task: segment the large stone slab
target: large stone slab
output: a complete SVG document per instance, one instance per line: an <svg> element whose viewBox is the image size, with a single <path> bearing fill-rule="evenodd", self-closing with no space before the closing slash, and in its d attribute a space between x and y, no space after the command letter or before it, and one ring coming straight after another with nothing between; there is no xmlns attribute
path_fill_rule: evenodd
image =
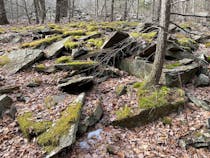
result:
<svg viewBox="0 0 210 158"><path fill-rule="evenodd" d="M93 85L93 81L94 77L93 76L89 76L87 77L80 77L75 79L73 78L68 81L68 82L61 84L58 85L58 87L59 89L72 94L83 92L89 90Z"/></svg>
<svg viewBox="0 0 210 158"><path fill-rule="evenodd" d="M64 48L64 43L70 38L68 37L67 37L63 39L54 43L46 48L44 51L47 58L52 58L56 56L60 53L61 53L61 52Z"/></svg>
<svg viewBox="0 0 210 158"><path fill-rule="evenodd" d="M10 52L8 55L9 60L10 58L10 62L3 67L4 70L8 72L8 74L12 74L16 73L21 70L30 66L43 57L44 53L43 54L42 50L36 49L19 49L21 50L17 50Z"/></svg>
<svg viewBox="0 0 210 158"><path fill-rule="evenodd" d="M124 40L129 37L129 34L122 32L118 31L116 32L106 41L102 47L102 49L105 49L110 48L114 46L118 43Z"/></svg>
<svg viewBox="0 0 210 158"><path fill-rule="evenodd" d="M76 135L80 118L82 106L83 106L85 97L85 93L81 93L76 100L72 103L63 111L61 116L49 130L39 136L37 140L38 140L38 144L42 146L47 152L48 153L46 157L47 158L53 157L60 153L65 148L69 147L74 143L76 139Z"/></svg>
<svg viewBox="0 0 210 158"><path fill-rule="evenodd" d="M129 107L127 106L122 108L115 111L116 116L117 117L112 120L111 124L117 126L129 128L132 128L142 126L146 124L157 120L162 117L169 115L170 113L178 111L181 107L185 104L186 100L184 91L180 89L169 89L164 87L160 89L162 90L161 91L157 91L157 89L151 89L151 94L148 90L144 90L146 91L142 93L142 90L141 91L142 94L139 97L139 103L138 107Z"/></svg>
<svg viewBox="0 0 210 158"><path fill-rule="evenodd" d="M148 63L145 61L140 59L126 58L127 59L122 59L120 63L119 64L119 68L124 71L128 72L128 73L137 77L143 79L147 76L148 76L152 69L152 64Z"/></svg>
<svg viewBox="0 0 210 158"><path fill-rule="evenodd" d="M164 80L164 84L166 84L168 86L180 86L181 84L185 84L190 82L194 77L197 72L198 72L200 67L199 64L195 63L191 63L193 64L187 65L178 66L172 69L165 69L163 70L164 76L163 75Z"/></svg>

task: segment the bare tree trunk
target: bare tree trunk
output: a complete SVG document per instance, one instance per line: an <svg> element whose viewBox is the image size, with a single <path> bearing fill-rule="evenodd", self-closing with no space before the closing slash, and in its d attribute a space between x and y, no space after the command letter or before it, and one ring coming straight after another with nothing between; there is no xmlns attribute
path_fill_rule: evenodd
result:
<svg viewBox="0 0 210 158"><path fill-rule="evenodd" d="M45 20L46 16L46 11L45 0L39 0L39 5L41 20L42 25L43 24Z"/></svg>
<svg viewBox="0 0 210 158"><path fill-rule="evenodd" d="M60 13L61 9L61 4L62 0L56 0L56 10L55 23L59 23L60 21L60 17L61 17Z"/></svg>
<svg viewBox="0 0 210 158"><path fill-rule="evenodd" d="M115 0L112 0L111 3L111 21L114 21L114 6Z"/></svg>
<svg viewBox="0 0 210 158"><path fill-rule="evenodd" d="M16 21L18 24L19 20L19 5L18 0L16 0Z"/></svg>
<svg viewBox="0 0 210 158"><path fill-rule="evenodd" d="M139 19L139 18L140 8L139 10L140 6L140 0L138 0L137 3L137 19Z"/></svg>
<svg viewBox="0 0 210 158"><path fill-rule="evenodd" d="M36 24L39 24L39 16L38 11L39 13L38 9L39 11L38 6L38 0L34 0L33 3L34 3L34 7L36 20Z"/></svg>
<svg viewBox="0 0 210 158"><path fill-rule="evenodd" d="M60 17L67 17L68 15L68 0L61 0L61 4Z"/></svg>
<svg viewBox="0 0 210 158"><path fill-rule="evenodd" d="M95 14L96 18L98 18L98 14L99 6L99 1L97 0L95 0Z"/></svg>
<svg viewBox="0 0 210 158"><path fill-rule="evenodd" d="M106 21L107 15L107 0L105 0L104 5L105 12L105 16L104 20Z"/></svg>
<svg viewBox="0 0 210 158"><path fill-rule="evenodd" d="M160 25L157 44L157 49L155 54L155 58L152 71L147 80L145 84L145 87L149 87L155 85L157 85L159 82L161 75L164 62L166 48L167 36L169 24L170 18L170 14L171 0L162 0L161 9Z"/></svg>
<svg viewBox="0 0 210 158"><path fill-rule="evenodd" d="M28 19L29 24L31 24L31 18L28 11L26 0L23 0L24 8L26 15Z"/></svg>
<svg viewBox="0 0 210 158"><path fill-rule="evenodd" d="M5 7L4 0L0 0L0 25L10 24L9 23L9 22L7 18L6 13Z"/></svg>
<svg viewBox="0 0 210 158"><path fill-rule="evenodd" d="M128 0L125 0L124 9L124 15L123 20L126 21L127 20L128 12Z"/></svg>

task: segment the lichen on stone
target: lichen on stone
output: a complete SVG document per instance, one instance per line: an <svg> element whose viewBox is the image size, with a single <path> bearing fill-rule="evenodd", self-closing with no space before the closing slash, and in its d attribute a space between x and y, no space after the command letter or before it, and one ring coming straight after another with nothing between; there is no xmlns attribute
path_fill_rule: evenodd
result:
<svg viewBox="0 0 210 158"><path fill-rule="evenodd" d="M33 115L33 113L31 112L28 112L24 113L24 114L17 117L17 120L21 130L23 133L23 135L29 139L30 139L35 136L37 136L44 132L49 128L51 127L52 123L51 121L41 121L39 122L34 120Z"/></svg>
<svg viewBox="0 0 210 158"><path fill-rule="evenodd" d="M88 42L87 47L92 47L99 48L103 45L105 40L102 38L98 38L100 39L90 39L86 42Z"/></svg>

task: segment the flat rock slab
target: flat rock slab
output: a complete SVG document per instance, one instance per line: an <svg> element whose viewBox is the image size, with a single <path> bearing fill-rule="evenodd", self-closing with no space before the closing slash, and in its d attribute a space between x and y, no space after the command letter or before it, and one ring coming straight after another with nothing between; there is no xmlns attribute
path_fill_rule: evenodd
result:
<svg viewBox="0 0 210 158"><path fill-rule="evenodd" d="M1 95L0 98L0 118L2 118L3 113L7 110L11 108L13 102L11 98L9 96L5 95Z"/></svg>
<svg viewBox="0 0 210 158"><path fill-rule="evenodd" d="M140 59L126 58L127 59L122 59L120 63L119 64L119 68L124 71L128 72L130 74L142 79L149 75L150 71L151 73L152 68L152 64L148 63L145 61Z"/></svg>
<svg viewBox="0 0 210 158"><path fill-rule="evenodd" d="M101 48L104 49L110 48L114 46L118 43L124 40L129 37L129 34L122 32L118 31L114 33L104 44Z"/></svg>
<svg viewBox="0 0 210 158"><path fill-rule="evenodd" d="M183 93L185 92L179 89L174 89L167 95L170 95L171 99L170 98L167 102L159 104L159 102L157 107L144 108L141 108L137 107L129 110L131 112L127 115L125 115L125 117L116 118L112 120L111 124L115 126L119 126L125 128L133 128L137 127L142 126L149 123L157 120L162 117L166 116L173 112L177 112L181 106L182 107L185 104L186 100L187 100L184 94L180 94L178 93ZM120 112L120 113L124 114L126 112L124 111L122 112ZM119 113L117 110L116 113ZM173 97L171 96L174 95Z"/></svg>
<svg viewBox="0 0 210 158"><path fill-rule="evenodd" d="M86 77L80 77L76 79L72 79L65 83L61 84L58 85L58 87L59 89L71 94L75 94L89 90L93 85L93 81L94 77L93 76L90 76Z"/></svg>
<svg viewBox="0 0 210 158"><path fill-rule="evenodd" d="M38 137L38 143L41 145L45 145L43 146L46 150L47 147L51 148L53 149L49 152L48 153L46 157L47 158L58 156L59 157L58 153L59 154L64 149L71 146L76 140L76 134L78 130L78 126L80 118L82 106L83 106L85 97L85 93L81 93L74 102L69 105L63 112L61 118L56 121L54 126L53 126L47 131ZM65 131L63 131L54 137L53 133L58 131L57 130L56 128L62 128L61 125L67 126L68 124L68 128L64 127ZM58 139L57 144L54 143L54 140L51 139ZM49 139L50 140L46 140L46 135ZM72 114L75 117L71 117ZM62 121L67 121L66 123Z"/></svg>
<svg viewBox="0 0 210 158"><path fill-rule="evenodd" d="M64 43L70 38L68 37L67 37L63 39L54 43L46 48L44 51L45 52L45 56L48 58L51 58L56 57L60 52L61 54L61 52L64 48Z"/></svg>
<svg viewBox="0 0 210 158"><path fill-rule="evenodd" d="M15 85L8 85L0 87L0 94L11 93L14 91L19 89L19 86Z"/></svg>
<svg viewBox="0 0 210 158"><path fill-rule="evenodd" d="M12 74L16 73L21 70L30 66L43 57L44 53L43 54L42 50L36 49L21 49L13 51L8 54L8 58L10 59L10 62L3 67L3 71L4 70L9 73L7 74Z"/></svg>
<svg viewBox="0 0 210 158"><path fill-rule="evenodd" d="M179 66L173 69L165 69L163 70L164 74L164 79L165 79L164 81L167 86L172 86L170 87L176 86L180 86L181 84L185 84L190 82L198 71L199 71L200 67L199 64L195 63L191 63L193 64L187 65Z"/></svg>
<svg viewBox="0 0 210 158"><path fill-rule="evenodd" d="M86 109L88 110L84 112L90 114L83 119L85 120L81 120L79 124L79 126L78 133L80 134L84 134L88 129L90 127L94 125L99 121L100 121L101 118L103 114L103 109L101 103L100 99L99 101L98 99L95 104L95 106L94 104L92 108L91 106L91 112L87 112L90 110Z"/></svg>

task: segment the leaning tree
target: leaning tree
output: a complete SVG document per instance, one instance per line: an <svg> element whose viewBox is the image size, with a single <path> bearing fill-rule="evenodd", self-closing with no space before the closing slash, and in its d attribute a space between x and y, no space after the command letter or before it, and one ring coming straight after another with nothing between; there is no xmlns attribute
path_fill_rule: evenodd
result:
<svg viewBox="0 0 210 158"><path fill-rule="evenodd" d="M152 71L151 72L146 81L145 86L145 87L149 87L158 84L161 76L164 62L166 49L167 39L168 29L170 20L170 16L171 0L162 0L161 3L161 11L159 25L159 30L157 44L157 49L155 54L155 58Z"/></svg>

